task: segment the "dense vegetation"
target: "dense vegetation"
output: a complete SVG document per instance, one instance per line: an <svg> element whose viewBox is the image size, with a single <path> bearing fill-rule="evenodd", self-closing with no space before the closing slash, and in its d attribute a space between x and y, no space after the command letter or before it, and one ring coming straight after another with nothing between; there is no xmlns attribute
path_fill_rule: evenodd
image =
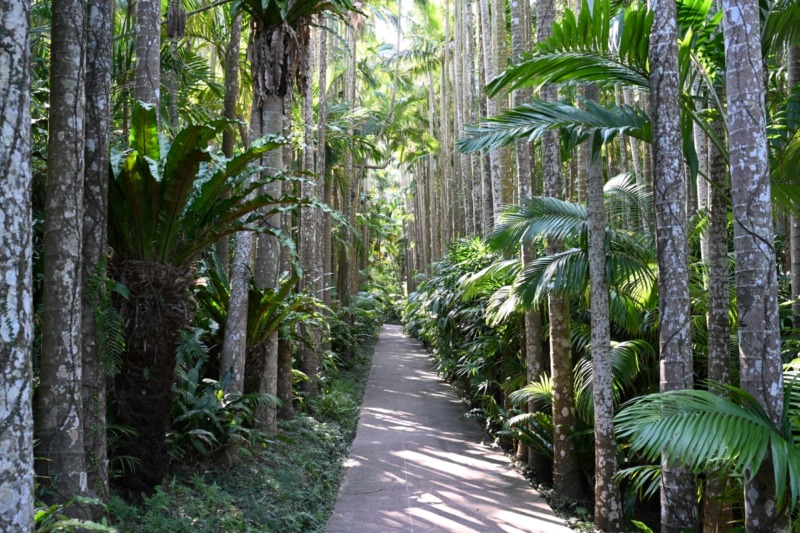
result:
<svg viewBox="0 0 800 533"><path fill-rule="evenodd" d="M0 389L0 530L94 527L136 531L192 529L200 519L212 530L320 530L336 491L337 464L354 432L358 391L345 377L367 365L359 349L385 320L403 320L407 331L428 345L441 375L456 386L488 429L554 496L590 509L595 530L614 532L660 525L664 532L695 530L791 531L800 527L800 390L797 386L800 307L799 143L800 11L792 0L523 1L519 0L264 0L204 1L0 0L0 113ZM265 497L292 503L285 507L251 500L256 485Z"/></svg>

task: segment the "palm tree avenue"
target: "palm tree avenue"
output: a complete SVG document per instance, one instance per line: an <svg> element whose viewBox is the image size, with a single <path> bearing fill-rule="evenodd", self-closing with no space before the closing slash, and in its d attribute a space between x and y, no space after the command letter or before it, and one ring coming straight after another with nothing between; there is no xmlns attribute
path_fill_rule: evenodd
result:
<svg viewBox="0 0 800 533"><path fill-rule="evenodd" d="M791 0L176 0L0 0L0 504L1 531L324 531L335 501L369 373L371 347L383 323L402 323L405 334L422 342L437 373L460 396L470 424L482 424L485 445L499 448L572 529L584 531L800 532L800 16L800 4ZM434 523L443 531L463 531L446 520ZM531 517L530 531L547 530Z"/></svg>

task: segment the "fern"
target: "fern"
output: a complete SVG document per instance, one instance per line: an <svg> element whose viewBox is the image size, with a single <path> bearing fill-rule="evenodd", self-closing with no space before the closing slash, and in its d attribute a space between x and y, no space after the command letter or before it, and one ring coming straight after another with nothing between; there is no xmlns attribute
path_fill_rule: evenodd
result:
<svg viewBox="0 0 800 533"><path fill-rule="evenodd" d="M89 279L87 297L88 301L93 303L98 352L107 375L114 378L121 371L123 363L123 356L125 349L125 340L124 321L118 310L113 304L114 295L126 299L130 298L128 290L123 284L106 277L108 258L104 257L95 267Z"/></svg>

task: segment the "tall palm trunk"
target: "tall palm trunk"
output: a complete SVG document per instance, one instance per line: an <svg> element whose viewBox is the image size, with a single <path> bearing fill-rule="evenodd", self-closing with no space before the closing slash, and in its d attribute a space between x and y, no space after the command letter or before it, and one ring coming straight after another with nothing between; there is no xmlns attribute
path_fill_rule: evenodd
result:
<svg viewBox="0 0 800 533"><path fill-rule="evenodd" d="M237 116L236 110L238 102L239 84L239 61L241 38L241 15L232 15L229 43L225 60L225 95L223 115L226 119L235 120ZM227 273L229 269L230 257L229 237L225 236L216 243L216 252ZM222 150L225 156L229 158L233 156L236 135L233 127L223 131Z"/></svg>
<svg viewBox="0 0 800 533"><path fill-rule="evenodd" d="M793 214L790 217L790 245L791 267L792 309L792 324L794 329L800 329L800 218ZM787 74L789 90L796 89L800 79L800 47L796 46L790 46L788 56Z"/></svg>
<svg viewBox="0 0 800 533"><path fill-rule="evenodd" d="M591 333L595 446L595 511L595 530L612 533L623 530L622 511L619 488L614 479L617 468L617 447L613 426L614 404L612 367L610 343L609 289L607 275L605 238L606 225L601 154L593 155L589 150L586 173L586 187L588 218L588 249L590 276ZM594 85L585 87L585 95L588 100L599 101L599 89Z"/></svg>
<svg viewBox="0 0 800 533"><path fill-rule="evenodd" d="M81 0L57 0L53 3L47 186L45 213L44 258L44 295L42 305L42 321L47 325L42 332L41 366L36 428L39 444L36 456L42 459L38 464L38 473L52 485L51 499L62 502L87 491L83 436L81 325L83 295L81 279L82 269L85 92L85 2Z"/></svg>
<svg viewBox="0 0 800 533"><path fill-rule="evenodd" d="M160 76L160 54L161 2L157 0L139 0L136 4L136 38L135 51L136 55L135 72L135 86L134 95L136 99L157 106L159 102Z"/></svg>
<svg viewBox="0 0 800 533"><path fill-rule="evenodd" d="M776 263L774 243L765 113L762 57L759 33L751 30L759 27L759 4L754 0L722 0L729 130L728 140L734 225L734 251L736 263L736 287L739 318L740 386L760 402L775 427L781 427L783 404L783 388ZM788 509L776 505L771 459L763 462L758 472L745 472L745 523L748 531L771 532L790 531Z"/></svg>
<svg viewBox="0 0 800 533"><path fill-rule="evenodd" d="M0 531L29 531L34 521L33 430L32 397L33 286L32 275L32 213L30 193L32 177L31 160L30 105L29 19L30 3L22 0L0 0L0 19L4 21L0 35L0 70L6 75L4 88L0 95L0 109L5 125L0 131L0 209L0 318L0 388L4 393L0 408L0 448L4 451L0 457Z"/></svg>
<svg viewBox="0 0 800 533"><path fill-rule="evenodd" d="M551 375L553 382L553 422L554 426L553 445L554 464L553 469L554 490L557 494L576 500L582 499L584 495L581 472L574 444L570 438L575 430L575 421L574 384L571 346L569 304L567 297L562 295L551 295L548 300L548 308L550 320L550 341ZM545 195L557 198L562 197L561 159L558 133L550 132L542 138L542 150L543 154L542 171ZM537 41L542 42L551 35L556 6L554 1L537 2ZM557 101L557 92L555 86L548 85L541 89L540 97L547 101ZM547 254L557 253L564 247L562 242L549 242Z"/></svg>
<svg viewBox="0 0 800 533"><path fill-rule="evenodd" d="M725 192L727 188L727 168L723 156L710 140L706 139L707 152L709 156L709 176L710 182L707 187L708 198L707 202L708 220L706 254L706 261L708 265L708 281L709 301L707 314L708 344L708 379L722 383L729 383L730 350L729 346L730 330L729 307L728 236L727 222L728 202ZM711 477L707 480L703 495L703 533L717 533L725 530L723 525L731 520L730 511L724 508L722 495L725 488L725 481ZM724 127L720 121L715 121L712 126L719 138L724 138Z"/></svg>
<svg viewBox="0 0 800 533"><path fill-rule="evenodd" d="M87 468L87 483L89 490L104 499L109 496L106 433L104 429L106 420L106 371L98 345L95 307L98 303L90 288L94 283L101 291L106 278L106 239L109 167L110 101L110 88L112 68L112 30L113 4L106 0L89 0L86 45L86 95L85 160L83 198L82 282L85 296L82 306L83 419L85 459Z"/></svg>
<svg viewBox="0 0 800 533"><path fill-rule="evenodd" d="M318 209L303 208L300 215L299 244L300 260L303 267L303 277L300 282L300 290L305 290L319 297L317 281L321 275L321 261L319 261L319 240L322 236L321 228L318 228L319 214ZM306 88L303 105L305 146L303 153L304 158L303 163L304 171L314 174L316 161L313 143L314 118L313 113L313 84L309 81ZM321 333L317 328L301 326L306 336L312 340L311 347L302 343L298 346L298 357L301 370L308 375L316 376L321 338ZM317 176L316 182L305 181L301 187L302 197L308 199L315 197L322 189L324 177ZM324 61L325 33L323 29L319 38L321 52L317 57ZM310 80L313 76L313 64L309 61L307 68L306 77ZM287 381L291 387L291 356L289 356ZM320 68L320 84L319 95L323 94L322 84L326 79ZM308 387L305 391L313 396L319 392L315 388ZM291 388L288 388L289 396L288 400L291 404ZM316 380L310 381L304 383L316 385ZM320 96L320 113L322 110L322 96ZM324 152L324 148L319 147L316 149ZM285 403L288 398L281 398ZM284 375L287 369L283 368Z"/></svg>
<svg viewBox="0 0 800 533"><path fill-rule="evenodd" d="M654 0L652 4L655 20L650 40L651 88L651 114L653 125L653 160L659 287L661 383L661 392L693 388L690 325L690 308L688 274L688 241L686 207L686 192L680 123L676 7L674 1ZM663 532L678 532L697 525L697 509L693 477L686 470L663 463L661 490L661 526Z"/></svg>

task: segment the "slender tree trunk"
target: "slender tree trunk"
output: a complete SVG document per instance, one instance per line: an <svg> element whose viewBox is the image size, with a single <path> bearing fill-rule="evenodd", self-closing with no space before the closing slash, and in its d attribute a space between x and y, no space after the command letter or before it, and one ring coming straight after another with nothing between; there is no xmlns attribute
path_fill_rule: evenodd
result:
<svg viewBox="0 0 800 533"><path fill-rule="evenodd" d="M792 324L794 329L800 329L800 218L795 215L790 215L790 245L791 267L792 307ZM797 88L797 84L800 83L800 47L796 46L790 46L788 56L788 67L787 69L789 89Z"/></svg>
<svg viewBox="0 0 800 533"><path fill-rule="evenodd" d="M300 261L303 268L303 275L298 289L316 295L317 280L321 274L321 264L316 260L319 255L319 240L321 232L317 231L318 209L307 207L302 209L300 214L299 243ZM306 75L308 81L303 103L304 131L303 170L311 174L314 174L316 160L313 143L314 116L313 111L313 85L311 81L313 74L313 63L308 61ZM301 332L311 340L311 346L299 343L297 353L301 371L307 374L316 376L319 358L318 350L320 346L321 332L316 328L300 324ZM313 199L323 187L319 176L315 182L307 181L301 185L301 196L306 199ZM314 385L305 388L306 392L312 396L317 396L316 379L303 384ZM289 376L281 380L291 384L291 357L289 357ZM324 76L320 70L321 82L324 82ZM288 392L291 396L291 387ZM286 368L284 360L284 373ZM326 45L320 43L321 47Z"/></svg>
<svg viewBox="0 0 800 533"><path fill-rule="evenodd" d="M588 250L590 275L591 315L591 329L595 446L595 530L612 533L623 530L622 510L619 488L614 479L617 468L616 454L617 450L613 421L614 407L612 366L610 344L609 290L607 275L605 238L606 226L603 184L603 170L599 153L595 158L589 151L586 172L588 223ZM588 100L599 101L599 89L592 85L585 88L585 95Z"/></svg>
<svg viewBox="0 0 800 533"><path fill-rule="evenodd" d="M136 55L135 72L135 83L134 98L146 103L158 106L159 102L160 76L160 52L161 4L160 0L139 0L136 4L136 38L135 51Z"/></svg>
<svg viewBox="0 0 800 533"><path fill-rule="evenodd" d="M63 503L74 496L86 493L87 485L82 422L83 411L82 390L81 321L83 300L81 279L82 269L85 90L85 3L81 0L57 0L53 3L47 186L45 213L44 256L44 294L42 306L42 322L48 326L43 328L39 393L37 411L38 465L38 473L49 481L52 490L50 500Z"/></svg>
<svg viewBox="0 0 800 533"><path fill-rule="evenodd" d="M240 395L244 393L244 388L247 345L247 331L249 288L252 277L252 264L255 241L255 236L250 232L240 232L234 235L234 253L231 269L229 302L223 344L221 352L220 379L224 378L230 371L231 377L227 392L233 394ZM261 136L261 116L257 111L254 98L251 115L249 135L251 142Z"/></svg>
<svg viewBox="0 0 800 533"><path fill-rule="evenodd" d="M575 500L583 499L584 495L581 472L574 444L571 439L575 429L574 384L572 368L569 304L567 297L560 295L551 295L549 299L551 376L553 381L553 422L554 426L553 445L554 464L553 469L554 491L559 495ZM544 194L551 197L560 198L562 194L562 187L559 137L557 132L550 132L542 138L543 161L542 165ZM538 24L537 39L540 43L550 36L557 5L552 1L540 1L536 6ZM541 89L540 97L546 101L554 101L558 98L555 86L547 85ZM548 254L556 253L563 248L563 243L551 241L548 245Z"/></svg>
<svg viewBox="0 0 800 533"><path fill-rule="evenodd" d="M484 151L480 157L482 184L482 215L481 224L484 236L488 235L494 226L494 207L495 203L492 182L491 158L489 154ZM479 31L477 31L478 47L478 79L481 84L486 82L487 64L492 61L491 52L491 46L487 44L486 36L489 31L488 0L479 0ZM487 117L494 112L494 106L486 97L483 91L480 93L478 114L482 117Z"/></svg>
<svg viewBox="0 0 800 533"><path fill-rule="evenodd" d="M708 379L722 383L730 383L729 372L730 358L729 343L730 333L729 310L728 234L727 223L728 201L725 193L727 189L727 167L723 156L710 140L706 139L706 151L709 156L709 183L707 187L708 197L707 207L708 217L706 260L708 267L708 280L709 302L707 314L708 342ZM717 533L728 530L725 524L731 521L730 510L723 507L724 479L708 478L703 493L703 533ZM715 121L712 126L719 137L724 138L725 130L721 122Z"/></svg>
<svg viewBox="0 0 800 533"><path fill-rule="evenodd" d="M759 4L754 0L722 0L725 49L729 135L728 142L734 224L734 245L739 323L740 386L755 397L776 427L781 427L783 404L783 387L779 321L777 280L766 131L762 57L759 33L751 30L759 27ZM759 471L745 472L745 524L748 532L788 532L791 526L786 506L777 507L771 459L763 462Z"/></svg>
<svg viewBox="0 0 800 533"><path fill-rule="evenodd" d="M261 289L270 288L277 289L278 284L280 257L281 252L279 240L272 235L262 234L258 236L254 273L254 279L257 287ZM258 109L261 114L261 128L260 136L283 134L285 126L285 118L284 97L279 95L264 96ZM259 391L277 396L278 341L278 334L272 334L265 343L263 373L260 377ZM283 150L277 149L266 153L262 161L266 173L274 175L285 170ZM267 406L261 415L264 430L269 434L277 433L276 409L274 406ZM281 182L275 182L266 186L265 192L275 197L281 196ZM281 228L281 214L273 214L265 222L274 228ZM316 388L316 374L309 376L310 387Z"/></svg>
<svg viewBox="0 0 800 533"><path fill-rule="evenodd" d="M29 58L30 2L15 0L0 0L0 18L3 22L0 32L0 70L3 74L4 86L0 94L0 112L5 124L0 130L0 207L0 294L0 367L0 390L4 391L0 405L0 463L0 531L33 531L34 499L32 384L33 303L32 258L32 214L30 190L32 180L30 118L30 62Z"/></svg>
<svg viewBox="0 0 800 533"><path fill-rule="evenodd" d="M83 199L82 279L84 295L82 318L83 419L85 460L87 468L87 483L89 491L105 500L109 496L107 447L105 427L106 419L106 371L103 362L103 354L99 353L95 309L98 304L97 292L104 290L106 275L106 238L109 170L110 90L112 67L112 31L113 3L106 0L89 0L87 12L86 55L86 110Z"/></svg>
<svg viewBox="0 0 800 533"><path fill-rule="evenodd" d="M656 17L650 39L651 89L651 114L653 126L653 159L659 289L661 382L661 392L693 388L690 325L690 307L688 277L688 241L686 209L686 189L681 145L677 40L675 3L663 0L653 0L651 5ZM680 532L687 528L695 528L698 522L694 480L689 472L662 462L661 505L661 532Z"/></svg>
<svg viewBox="0 0 800 533"><path fill-rule="evenodd" d="M233 15L230 31L230 39L226 55L225 66L225 95L223 116L229 120L235 120L237 116L236 110L238 102L239 84L239 61L241 37L241 15ZM215 250L222 264L228 272L230 261L230 249L229 245L230 239L227 235L218 240ZM233 156L236 137L235 128L231 126L223 131L222 150L225 156L229 158Z"/></svg>
<svg viewBox="0 0 800 533"><path fill-rule="evenodd" d="M167 11L167 35L170 40L170 53L173 63L172 69L167 74L166 84L168 89L169 97L169 104L170 126L176 130L180 129L178 109L178 40L183 38L185 31L186 13L180 0L170 0ZM212 53L212 60L214 56Z"/></svg>

